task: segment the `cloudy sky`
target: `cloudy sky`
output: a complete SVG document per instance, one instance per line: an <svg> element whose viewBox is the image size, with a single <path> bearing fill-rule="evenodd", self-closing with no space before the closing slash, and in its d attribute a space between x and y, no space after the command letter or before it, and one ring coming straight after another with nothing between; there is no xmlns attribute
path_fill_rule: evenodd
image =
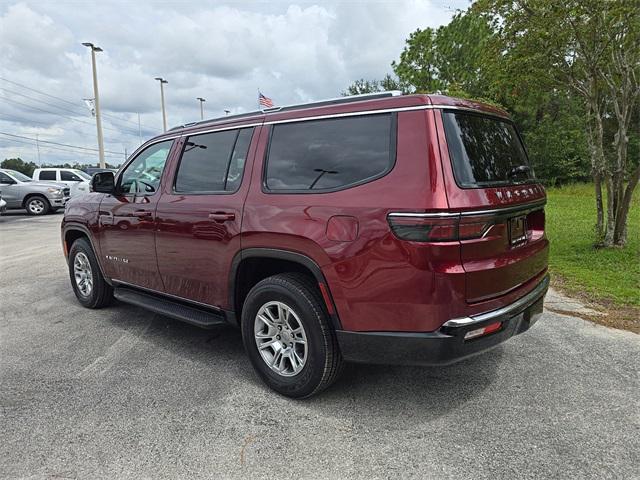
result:
<svg viewBox="0 0 640 480"><path fill-rule="evenodd" d="M223 116L225 108L234 113L257 109L257 88L279 105L335 97L357 78L379 78L391 71L390 62L398 58L408 34L417 28L446 24L456 9L466 8L469 0L379 1L238 1L234 2L122 0L86 1L0 1L0 160L16 156L39 163L34 138L40 138L40 163L93 162L97 160L95 123L82 99L92 97L90 52L80 43L90 41L104 49L98 56L98 72L107 162L117 164L143 141L162 131L159 85L153 77L167 78L166 93L168 124L172 126L200 119L197 97L205 97L205 117ZM85 151L56 144L86 147ZM138 113L142 127L139 136Z"/></svg>

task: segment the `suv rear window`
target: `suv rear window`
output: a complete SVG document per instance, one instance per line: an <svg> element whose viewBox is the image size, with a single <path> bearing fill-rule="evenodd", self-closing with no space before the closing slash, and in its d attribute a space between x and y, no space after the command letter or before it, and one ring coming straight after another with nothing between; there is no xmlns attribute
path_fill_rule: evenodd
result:
<svg viewBox="0 0 640 480"><path fill-rule="evenodd" d="M382 176L392 169L395 159L395 116L391 114L376 114L364 116L307 121L274 125L271 137L267 162L265 184L270 191L287 191L300 192L336 190L363 183Z"/></svg>
<svg viewBox="0 0 640 480"><path fill-rule="evenodd" d="M477 188L531 182L534 176L523 145L512 122L481 114L444 111L443 116L444 127L449 151L456 181L460 187Z"/></svg>

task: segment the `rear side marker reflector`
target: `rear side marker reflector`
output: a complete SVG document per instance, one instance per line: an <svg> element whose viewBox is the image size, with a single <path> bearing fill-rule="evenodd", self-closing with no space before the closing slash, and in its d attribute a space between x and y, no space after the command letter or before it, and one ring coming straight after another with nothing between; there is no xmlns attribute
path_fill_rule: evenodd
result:
<svg viewBox="0 0 640 480"><path fill-rule="evenodd" d="M497 322L487 326L467 332L464 337L465 340L468 340L489 334L500 330L501 326L501 322Z"/></svg>

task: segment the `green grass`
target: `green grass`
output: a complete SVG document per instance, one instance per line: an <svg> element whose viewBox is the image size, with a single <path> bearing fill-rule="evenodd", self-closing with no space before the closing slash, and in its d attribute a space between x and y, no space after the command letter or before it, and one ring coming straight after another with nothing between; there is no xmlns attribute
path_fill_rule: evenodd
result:
<svg viewBox="0 0 640 480"><path fill-rule="evenodd" d="M551 243L550 260L550 269L552 274L558 274L562 279L562 286L571 293L585 294L597 301L612 302L617 306L640 306L640 196L636 190L629 217L627 246L623 248L599 249L594 248L594 228L596 216L594 189L593 184L575 184L562 187L547 189L548 203L546 209L546 230Z"/></svg>

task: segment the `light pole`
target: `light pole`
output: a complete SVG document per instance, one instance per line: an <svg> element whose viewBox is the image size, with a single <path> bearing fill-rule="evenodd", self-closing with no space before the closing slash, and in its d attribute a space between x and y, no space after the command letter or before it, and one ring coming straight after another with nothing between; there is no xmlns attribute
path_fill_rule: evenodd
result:
<svg viewBox="0 0 640 480"><path fill-rule="evenodd" d="M203 97L198 97L197 99L200 103L201 120L205 119L204 118L204 114L203 105L206 100L207 99L201 98Z"/></svg>
<svg viewBox="0 0 640 480"><path fill-rule="evenodd" d="M85 42L81 45L91 48L91 52L93 77L94 99L98 142L99 154L99 162L100 168L105 168L104 146L102 129L99 97L97 76L96 61L95 53L104 51L102 49L89 42Z"/></svg>
<svg viewBox="0 0 640 480"><path fill-rule="evenodd" d="M161 100L162 111L163 123L163 131L166 132L167 128L166 115L165 106L164 93L164 89L163 85L168 83L169 82L161 77L155 77L155 81L156 80L160 82Z"/></svg>

